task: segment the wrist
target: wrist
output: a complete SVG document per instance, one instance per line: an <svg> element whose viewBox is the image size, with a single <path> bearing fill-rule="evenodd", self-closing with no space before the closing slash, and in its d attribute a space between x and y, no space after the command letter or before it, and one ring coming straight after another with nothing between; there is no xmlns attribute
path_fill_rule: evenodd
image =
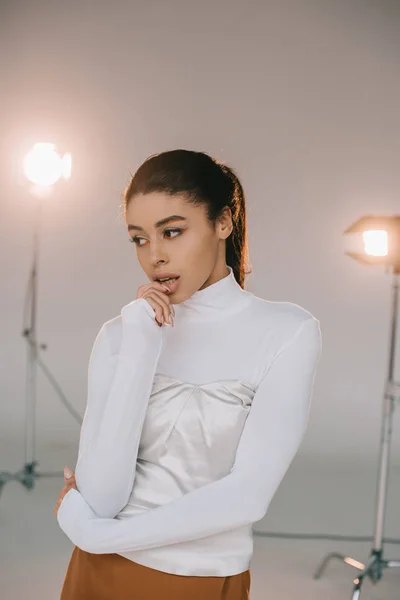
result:
<svg viewBox="0 0 400 600"><path fill-rule="evenodd" d="M156 343L161 340L162 335L161 332L162 328L159 327L155 319L155 314L153 309L147 301L143 298L139 298L124 306L121 311L122 321L122 339L121 343L120 354L130 356L134 353L144 354L146 348L148 352L151 347L155 347L152 342Z"/></svg>
<svg viewBox="0 0 400 600"><path fill-rule="evenodd" d="M141 322L146 315L155 323L155 314L153 309L150 305L145 298L138 298L129 303L122 308L121 313L124 322L128 323L135 322L133 323Z"/></svg>

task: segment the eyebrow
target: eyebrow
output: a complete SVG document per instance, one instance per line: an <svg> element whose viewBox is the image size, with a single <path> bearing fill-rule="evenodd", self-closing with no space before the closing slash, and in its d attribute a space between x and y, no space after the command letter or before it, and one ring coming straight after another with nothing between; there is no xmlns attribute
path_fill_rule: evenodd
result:
<svg viewBox="0 0 400 600"><path fill-rule="evenodd" d="M186 218L182 216L177 215L173 215L168 217L167 217L158 221L155 223L155 227L158 228L167 223L172 222L170 221L186 220ZM142 227L135 225L128 224L128 231L134 230L145 231Z"/></svg>

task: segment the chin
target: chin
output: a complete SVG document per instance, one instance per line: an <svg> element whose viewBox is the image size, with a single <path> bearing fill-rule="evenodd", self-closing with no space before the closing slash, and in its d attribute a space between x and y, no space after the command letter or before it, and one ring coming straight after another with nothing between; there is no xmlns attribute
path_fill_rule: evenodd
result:
<svg viewBox="0 0 400 600"><path fill-rule="evenodd" d="M183 301L181 300L183 299L179 298L179 295L172 293L174 294L169 294L168 297L170 299L170 303L173 304L178 304Z"/></svg>
<svg viewBox="0 0 400 600"><path fill-rule="evenodd" d="M168 295L171 304L179 304L187 299L185 296L183 296L177 292L173 293Z"/></svg>

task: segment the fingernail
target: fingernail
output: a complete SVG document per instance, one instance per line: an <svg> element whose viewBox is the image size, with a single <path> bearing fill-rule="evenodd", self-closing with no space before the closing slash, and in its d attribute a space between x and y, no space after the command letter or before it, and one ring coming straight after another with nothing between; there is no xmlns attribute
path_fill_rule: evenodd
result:
<svg viewBox="0 0 400 600"><path fill-rule="evenodd" d="M73 474L70 469L66 466L64 468L64 474L65 478L69 479L70 478L74 475Z"/></svg>

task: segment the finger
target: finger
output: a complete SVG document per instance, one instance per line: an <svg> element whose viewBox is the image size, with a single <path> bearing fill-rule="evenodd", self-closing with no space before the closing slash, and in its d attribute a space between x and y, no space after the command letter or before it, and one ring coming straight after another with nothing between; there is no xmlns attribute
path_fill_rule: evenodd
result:
<svg viewBox="0 0 400 600"><path fill-rule="evenodd" d="M160 289L165 289L168 291L169 291L168 287L164 284L158 281L154 280L140 286L139 287L138 289L141 290L140 289L144 290L144 291L150 287L154 287Z"/></svg>
<svg viewBox="0 0 400 600"><path fill-rule="evenodd" d="M76 483L70 483L72 484L68 484L65 488L64 497L66 494L67 493L72 489L78 490L77 489Z"/></svg>
<svg viewBox="0 0 400 600"><path fill-rule="evenodd" d="M155 281L139 288L140 292L137 296L141 297L145 296L148 292L154 290L161 293L162 299L166 301L170 304L170 300L168 294L170 294L170 290L168 286L159 282Z"/></svg>
<svg viewBox="0 0 400 600"><path fill-rule="evenodd" d="M77 489L76 483L66 485L63 489L63 497L72 489Z"/></svg>
<svg viewBox="0 0 400 600"><path fill-rule="evenodd" d="M175 311L170 301L168 294L171 292L168 286L157 281L154 281L150 283L143 285L138 288L138 298L142 297L146 297L149 293L156 292L158 293L160 299L165 306L165 302L169 310L166 315L164 309L165 319L168 321L169 313L175 316ZM173 318L172 323L173 325Z"/></svg>
<svg viewBox="0 0 400 600"><path fill-rule="evenodd" d="M72 478L68 478L64 477L64 481L65 485L69 486L74 485L76 485L76 481L75 476L70 477Z"/></svg>
<svg viewBox="0 0 400 600"><path fill-rule="evenodd" d="M64 479L67 480L68 480L75 476L74 475L73 471L67 466L64 466Z"/></svg>
<svg viewBox="0 0 400 600"><path fill-rule="evenodd" d="M158 290L151 290L153 291L149 292L154 297L161 303L165 320L170 323L171 322L172 310L171 305L169 299L163 292L159 292Z"/></svg>
<svg viewBox="0 0 400 600"><path fill-rule="evenodd" d="M160 326L163 324L163 309L162 307L156 299L150 295L147 295L145 298L146 300L153 309L155 314L155 318L157 322Z"/></svg>
<svg viewBox="0 0 400 600"><path fill-rule="evenodd" d="M159 292L158 290L154 290L157 295L160 299L163 304L168 310L168 316L170 315L175 316L175 311L172 304L170 299L163 291Z"/></svg>
<svg viewBox="0 0 400 600"><path fill-rule="evenodd" d="M161 293L157 292L156 290L152 290L147 293L144 297L152 306L156 313L158 320L162 321L164 318L166 322L170 322L170 317L171 313L168 302L163 298Z"/></svg>
<svg viewBox="0 0 400 600"><path fill-rule="evenodd" d="M70 486L64 486L61 491L59 496L59 500L62 500L68 491L71 489Z"/></svg>
<svg viewBox="0 0 400 600"><path fill-rule="evenodd" d="M65 480L65 486L69 488L70 488L76 485L76 483L75 478L70 478L72 479Z"/></svg>
<svg viewBox="0 0 400 600"><path fill-rule="evenodd" d="M157 281L155 281L139 286L138 289L137 298L140 298L144 296L149 290L154 289L159 291L165 294L170 292L169 288L164 284L161 283Z"/></svg>

